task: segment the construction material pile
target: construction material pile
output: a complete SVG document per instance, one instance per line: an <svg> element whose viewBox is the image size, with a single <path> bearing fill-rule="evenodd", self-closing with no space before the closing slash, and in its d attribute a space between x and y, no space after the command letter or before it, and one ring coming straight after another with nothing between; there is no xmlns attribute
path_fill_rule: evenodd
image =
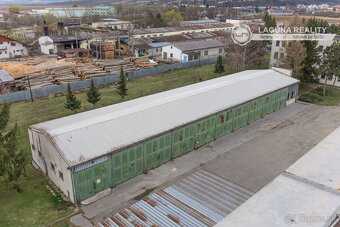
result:
<svg viewBox="0 0 340 227"><path fill-rule="evenodd" d="M114 44L109 42L92 42L90 45L90 47L92 51L97 58L106 59L112 59L114 58L114 54L115 48Z"/></svg>
<svg viewBox="0 0 340 227"><path fill-rule="evenodd" d="M88 79L116 74L119 74L121 65L123 66L125 72L137 71L137 70L154 67L157 63L151 63L147 57L142 57L138 58L134 57L128 57L130 58L118 59L102 59L100 60L88 58L84 58L74 59L77 64L72 66L70 65L60 66L52 68L48 68L43 70L39 70L31 73L26 71L20 75L14 77L14 81L11 85L11 91L28 90L30 84L32 89L43 87L55 84L57 85L62 84L75 82Z"/></svg>
<svg viewBox="0 0 340 227"><path fill-rule="evenodd" d="M0 63L0 68L7 71L11 76L15 78L16 76L21 75L27 73L33 73L38 71L40 70L34 67L35 66L21 64L17 64L3 63L4 62Z"/></svg>

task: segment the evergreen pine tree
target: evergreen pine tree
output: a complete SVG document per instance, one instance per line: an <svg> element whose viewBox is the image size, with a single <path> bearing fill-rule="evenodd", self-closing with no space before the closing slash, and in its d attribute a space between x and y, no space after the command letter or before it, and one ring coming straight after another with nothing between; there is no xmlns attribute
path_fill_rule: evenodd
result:
<svg viewBox="0 0 340 227"><path fill-rule="evenodd" d="M214 73L220 73L225 72L224 66L223 63L222 57L223 56L219 55L216 62L215 66Z"/></svg>
<svg viewBox="0 0 340 227"><path fill-rule="evenodd" d="M120 79L120 81L118 83L117 89L116 91L120 96L123 100L124 98L127 94L128 89L126 87L125 72L124 74L123 66L121 66Z"/></svg>
<svg viewBox="0 0 340 227"><path fill-rule="evenodd" d="M305 82L311 82L314 80L314 76L318 74L318 69L317 71L316 63L320 62L320 59L318 47L318 41L315 40L311 41L305 40L307 41L303 41L303 44L306 49L306 57L303 63L304 65L303 70L302 68L303 75L304 76L300 79ZM322 27L322 21L320 21L314 18L310 18L312 19L307 20L307 25L305 26L309 28Z"/></svg>
<svg viewBox="0 0 340 227"><path fill-rule="evenodd" d="M93 105L95 109L95 104L100 101L101 97L101 94L97 88L95 87L93 79L91 79L91 83L90 88L87 92L87 100L88 102L93 104Z"/></svg>
<svg viewBox="0 0 340 227"><path fill-rule="evenodd" d="M15 189L19 192L22 192L18 182L19 177L24 173L25 169L26 161L26 157L24 153L18 148L17 141L18 128L16 123L13 129L6 133L6 128L8 123L9 117L9 105L5 104L0 114L0 173L0 177L6 182L6 186L10 186Z"/></svg>
<svg viewBox="0 0 340 227"><path fill-rule="evenodd" d="M67 109L72 110L76 112L77 112L77 108L78 110L81 106L81 101L76 98L76 97L71 90L71 87L69 83L67 89L66 102L64 106Z"/></svg>

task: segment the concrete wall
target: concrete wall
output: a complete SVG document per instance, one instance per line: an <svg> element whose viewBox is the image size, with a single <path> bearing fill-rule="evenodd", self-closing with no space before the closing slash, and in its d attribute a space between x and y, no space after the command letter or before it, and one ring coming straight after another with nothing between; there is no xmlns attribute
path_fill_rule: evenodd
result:
<svg viewBox="0 0 340 227"><path fill-rule="evenodd" d="M18 56L28 56L28 51L26 47L21 43L13 41L11 42L4 42L0 44L0 59L12 58Z"/></svg>
<svg viewBox="0 0 340 227"><path fill-rule="evenodd" d="M288 87L288 93L287 98L286 105L289 105L296 102L297 97L298 93L299 84L295 84Z"/></svg>
<svg viewBox="0 0 340 227"><path fill-rule="evenodd" d="M46 136L40 133L30 129L28 129L29 138L31 147L32 156L33 160L36 164L47 177L61 190L63 194L67 197L73 202L75 202L71 172L67 167L67 165L63 158L62 158ZM59 175L59 171L64 175L62 180ZM55 165L54 166L54 171L53 169L51 164Z"/></svg>
<svg viewBox="0 0 340 227"><path fill-rule="evenodd" d="M182 59L182 51L176 47L172 45L168 45L170 46L166 46L162 48L162 58L166 52L167 58L167 59L171 59L179 61L183 60ZM172 58L171 56L172 53Z"/></svg>

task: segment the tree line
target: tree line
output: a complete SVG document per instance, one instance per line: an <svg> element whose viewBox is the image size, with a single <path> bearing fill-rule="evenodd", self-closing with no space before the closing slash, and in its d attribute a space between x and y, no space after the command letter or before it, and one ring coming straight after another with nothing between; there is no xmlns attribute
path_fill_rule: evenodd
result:
<svg viewBox="0 0 340 227"><path fill-rule="evenodd" d="M73 92L72 92L70 84L69 83L67 89L66 100L64 106L65 108L73 111L76 113L81 107L81 100L77 99L77 98ZM102 95L99 91L99 90L95 85L93 79L91 79L90 86L90 87L86 94L87 98L87 102L91 103L93 106L94 109L97 102L98 103L101 99ZM128 89L126 85L126 80L124 71L123 66L121 66L120 77L119 81L116 88L115 92L123 99L128 95L127 90L128 92Z"/></svg>

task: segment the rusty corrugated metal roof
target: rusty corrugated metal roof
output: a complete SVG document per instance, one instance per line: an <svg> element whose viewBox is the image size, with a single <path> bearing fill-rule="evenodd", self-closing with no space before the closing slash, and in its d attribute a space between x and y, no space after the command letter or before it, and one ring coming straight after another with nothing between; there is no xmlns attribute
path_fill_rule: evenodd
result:
<svg viewBox="0 0 340 227"><path fill-rule="evenodd" d="M202 226L213 226L231 212L253 195L254 193L229 181L204 170L199 170L193 174L166 188L157 191L145 197L140 201L106 219L102 222L97 224L98 227L119 226L193 226L197 227Z"/></svg>

